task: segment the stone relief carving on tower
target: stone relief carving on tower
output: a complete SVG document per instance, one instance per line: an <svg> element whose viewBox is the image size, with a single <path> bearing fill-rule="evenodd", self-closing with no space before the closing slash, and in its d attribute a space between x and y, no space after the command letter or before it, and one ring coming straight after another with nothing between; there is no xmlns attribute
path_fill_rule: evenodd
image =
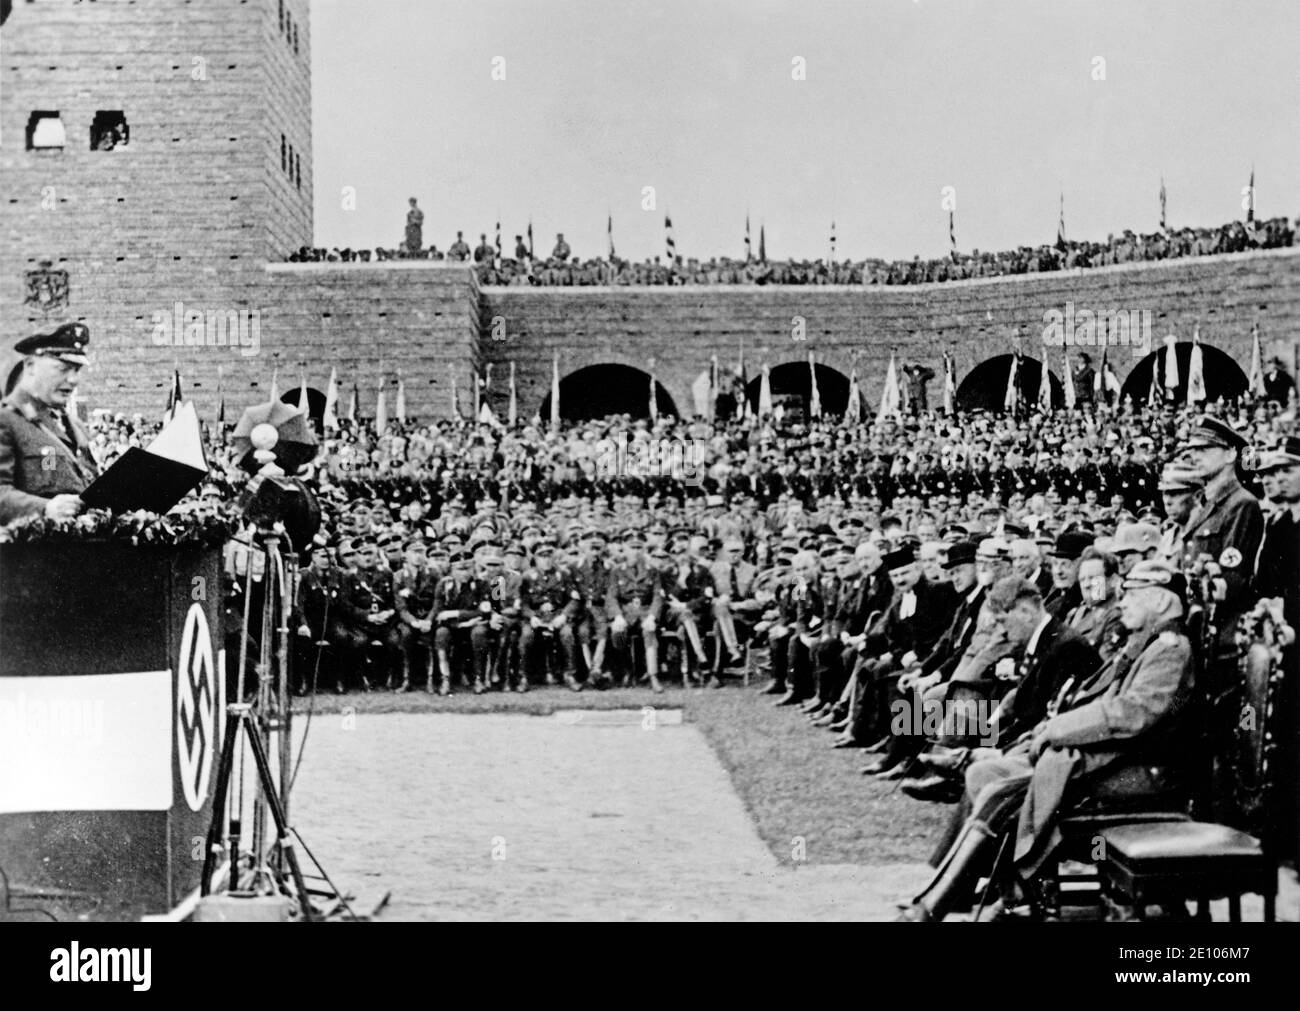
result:
<svg viewBox="0 0 1300 1011"><path fill-rule="evenodd" d="M38 269L26 272L26 288L25 305L38 308L47 313L64 308L69 304L69 272L61 269L54 269L52 260L42 260Z"/></svg>

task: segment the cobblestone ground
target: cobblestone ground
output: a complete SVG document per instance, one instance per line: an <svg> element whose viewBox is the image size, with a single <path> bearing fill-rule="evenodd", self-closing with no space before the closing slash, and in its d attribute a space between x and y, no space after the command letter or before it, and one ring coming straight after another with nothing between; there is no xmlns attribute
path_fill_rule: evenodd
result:
<svg viewBox="0 0 1300 1011"><path fill-rule="evenodd" d="M369 911L387 891L393 893L381 920L741 920L890 919L896 912L893 901L925 880L927 868L917 865L781 865L762 842L723 768L698 730L673 711L659 711L650 730L641 714L561 712L552 716L421 714L328 714L313 721L306 761L293 797L293 822L338 885L356 895L358 912Z"/></svg>

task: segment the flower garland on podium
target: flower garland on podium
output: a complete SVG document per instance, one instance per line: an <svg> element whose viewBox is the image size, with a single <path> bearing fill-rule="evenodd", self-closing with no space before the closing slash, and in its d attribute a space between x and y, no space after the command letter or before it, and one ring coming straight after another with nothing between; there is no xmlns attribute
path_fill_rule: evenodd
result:
<svg viewBox="0 0 1300 1011"><path fill-rule="evenodd" d="M239 529L237 519L221 515L184 513L163 515L142 511L115 514L105 510L91 510L71 520L57 521L42 517L24 519L0 528L0 544L51 544L116 542L141 547L209 547L221 545Z"/></svg>

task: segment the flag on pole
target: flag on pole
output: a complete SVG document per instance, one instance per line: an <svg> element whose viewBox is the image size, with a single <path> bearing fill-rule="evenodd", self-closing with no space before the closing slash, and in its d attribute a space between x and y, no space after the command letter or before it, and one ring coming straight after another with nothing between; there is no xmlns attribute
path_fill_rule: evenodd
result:
<svg viewBox="0 0 1300 1011"><path fill-rule="evenodd" d="M853 364L850 375L848 398L843 418L847 422L856 423L861 420L862 406L860 400L860 394L856 371L856 364Z"/></svg>
<svg viewBox="0 0 1300 1011"><path fill-rule="evenodd" d="M955 231L955 213L953 209L949 209L949 216L950 256L954 262L958 259Z"/></svg>
<svg viewBox="0 0 1300 1011"><path fill-rule="evenodd" d="M497 428L501 427L500 423L486 399L481 403L477 418L479 424L487 424Z"/></svg>
<svg viewBox="0 0 1300 1011"><path fill-rule="evenodd" d="M1255 190L1254 169L1252 165L1247 192L1246 211L1247 209L1246 222L1249 224L1254 222L1255 214Z"/></svg>
<svg viewBox="0 0 1300 1011"><path fill-rule="evenodd" d="M770 417L773 412L773 403L770 376L770 366L764 361L761 375L757 411L760 418Z"/></svg>
<svg viewBox="0 0 1300 1011"><path fill-rule="evenodd" d="M278 366L273 367L273 375L270 388L269 401L273 403L277 401L278 397Z"/></svg>
<svg viewBox="0 0 1300 1011"><path fill-rule="evenodd" d="M399 368L398 373L394 412L396 419L400 422L406 422L406 397L404 379Z"/></svg>
<svg viewBox="0 0 1300 1011"><path fill-rule="evenodd" d="M1159 196L1160 200L1160 229L1162 233L1167 232L1167 199L1165 181L1161 175Z"/></svg>
<svg viewBox="0 0 1300 1011"><path fill-rule="evenodd" d="M1050 370L1045 359L1040 367L1040 379L1037 394L1037 408L1044 413L1050 413L1052 409Z"/></svg>
<svg viewBox="0 0 1300 1011"><path fill-rule="evenodd" d="M655 359L651 357L650 364L648 395L648 400L649 416L652 421L657 421L659 416L656 392L655 365Z"/></svg>
<svg viewBox="0 0 1300 1011"><path fill-rule="evenodd" d="M745 222L744 247L746 264L752 261L752 248L751 241L750 218L747 212Z"/></svg>
<svg viewBox="0 0 1300 1011"><path fill-rule="evenodd" d="M473 392L472 412L471 419L477 419L480 411L480 407L483 399L483 381L481 376L476 371L472 373L474 387Z"/></svg>
<svg viewBox="0 0 1300 1011"><path fill-rule="evenodd" d="M901 393L895 357L892 352L891 354L877 417L877 423L882 423L891 417L897 419L902 417L901 404Z"/></svg>
<svg viewBox="0 0 1300 1011"><path fill-rule="evenodd" d="M553 356L553 367L550 414L550 426L553 431L558 431L561 416L560 409L560 380L558 364L558 351Z"/></svg>
<svg viewBox="0 0 1300 1011"><path fill-rule="evenodd" d="M750 416L750 408L747 395L748 380L744 354L743 336L742 338L739 353L736 384L738 385L737 396L737 416L743 420Z"/></svg>
<svg viewBox="0 0 1300 1011"><path fill-rule="evenodd" d="M218 405L216 418L218 429L221 434L224 444L224 429L226 408L225 404L223 384L223 370L221 365L218 365L217 388Z"/></svg>
<svg viewBox="0 0 1300 1011"><path fill-rule="evenodd" d="M607 216L608 259L612 261L615 259L615 248L612 230L612 213Z"/></svg>
<svg viewBox="0 0 1300 1011"><path fill-rule="evenodd" d="M357 421L358 403L358 388L355 381L350 399L347 415L348 420L355 426Z"/></svg>
<svg viewBox="0 0 1300 1011"><path fill-rule="evenodd" d="M298 407L300 412L304 415L309 414L308 403L307 383L304 369L301 373L300 386L298 401Z"/></svg>
<svg viewBox="0 0 1300 1011"><path fill-rule="evenodd" d="M527 228L527 240L528 256L531 261L534 257L534 250L533 229L530 217Z"/></svg>
<svg viewBox="0 0 1300 1011"><path fill-rule="evenodd" d="M808 355L808 360L810 372L810 396L809 413L811 418L819 418L822 414L822 406L813 353L810 348Z"/></svg>
<svg viewBox="0 0 1300 1011"><path fill-rule="evenodd" d="M955 379L955 365L952 356L949 352L944 352L943 356L944 366L943 409L945 413L951 415L955 413L956 384Z"/></svg>
<svg viewBox="0 0 1300 1011"><path fill-rule="evenodd" d="M322 426L325 431L338 430L337 406L339 393L336 367L332 367L327 387L326 396L322 419Z"/></svg>
<svg viewBox="0 0 1300 1011"><path fill-rule="evenodd" d="M761 222L760 227L759 250L758 255L760 263L766 263L767 259L765 241L765 227Z"/></svg>
<svg viewBox="0 0 1300 1011"><path fill-rule="evenodd" d="M1113 396L1117 402L1123 388L1113 368L1108 362L1103 362L1103 372L1104 388L1107 393L1108 397Z"/></svg>
<svg viewBox="0 0 1300 1011"><path fill-rule="evenodd" d="M1065 250L1067 246L1065 235L1064 208L1063 190L1060 195L1058 222L1058 229L1056 243L1056 247L1060 250Z"/></svg>
<svg viewBox="0 0 1300 1011"><path fill-rule="evenodd" d="M1190 404L1201 403L1207 399L1204 375L1203 356L1199 338L1199 326L1195 326L1193 337L1193 345L1189 359L1186 402Z"/></svg>
<svg viewBox="0 0 1300 1011"><path fill-rule="evenodd" d="M709 376L709 394L706 416L712 422L716 417L716 407L720 389L720 376L718 356L714 353L711 357Z"/></svg>
<svg viewBox="0 0 1300 1011"><path fill-rule="evenodd" d="M1262 367L1262 352L1257 322L1252 329L1252 347L1250 369L1248 380L1248 393L1262 397L1267 394Z"/></svg>
<svg viewBox="0 0 1300 1011"><path fill-rule="evenodd" d="M1063 374L1064 396L1064 405L1067 410L1073 410L1076 405L1076 392L1072 370L1068 352L1063 352Z"/></svg>
<svg viewBox="0 0 1300 1011"><path fill-rule="evenodd" d="M513 427L517 424L518 418L517 390L516 385L516 366L514 360L510 364L509 395L509 400L507 420L509 425Z"/></svg>
<svg viewBox="0 0 1300 1011"><path fill-rule="evenodd" d="M665 232L666 254L668 266L670 270L675 267L677 260L676 248L670 216L666 213L665 216Z"/></svg>
<svg viewBox="0 0 1300 1011"><path fill-rule="evenodd" d="M1178 388L1180 381L1180 374L1176 354L1176 337L1172 334L1168 334L1164 340L1165 345L1164 362L1164 386L1166 390L1174 391Z"/></svg>
<svg viewBox="0 0 1300 1011"><path fill-rule="evenodd" d="M1013 412L1017 409L1019 398L1019 370L1021 353L1017 350L1014 354L1010 365L1007 384L1004 396L1004 410Z"/></svg>
<svg viewBox="0 0 1300 1011"><path fill-rule="evenodd" d="M829 244L830 250L830 262L834 264L836 257L836 232L834 219L832 219L830 230L830 240Z"/></svg>
<svg viewBox="0 0 1300 1011"><path fill-rule="evenodd" d="M375 431L377 436L382 436L388 424L388 414L386 400L385 382L381 377L379 384L375 420Z"/></svg>
<svg viewBox="0 0 1300 1011"><path fill-rule="evenodd" d="M502 260L502 247L501 226L499 213L495 225L495 260L498 262ZM399 392L400 390L400 376L399 378Z"/></svg>
<svg viewBox="0 0 1300 1011"><path fill-rule="evenodd" d="M1149 407L1158 407L1162 399L1160 391L1160 356L1158 352L1152 360L1152 372L1151 381L1148 392L1147 403Z"/></svg>
<svg viewBox="0 0 1300 1011"><path fill-rule="evenodd" d="M169 390L168 398L163 417L163 423L167 424L174 416L176 411L184 399L181 387L181 380L178 369L173 370L173 381Z"/></svg>
<svg viewBox="0 0 1300 1011"><path fill-rule="evenodd" d="M1119 381L1108 361L1107 350L1103 345L1102 359L1100 367L1095 374L1093 384L1095 399L1100 403L1110 405L1112 393L1117 399L1121 390Z"/></svg>

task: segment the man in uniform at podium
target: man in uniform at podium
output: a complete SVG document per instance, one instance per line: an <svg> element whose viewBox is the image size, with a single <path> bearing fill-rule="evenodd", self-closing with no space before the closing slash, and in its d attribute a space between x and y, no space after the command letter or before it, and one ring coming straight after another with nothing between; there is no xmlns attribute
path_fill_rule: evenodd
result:
<svg viewBox="0 0 1300 1011"><path fill-rule="evenodd" d="M36 515L62 520L75 517L84 507L79 495L94 479L98 472L87 435L65 409L78 384L80 370L87 362L85 349L90 337L86 325L69 322L51 333L29 337L17 343L14 350L24 356L16 386L0 404L0 525Z"/></svg>

